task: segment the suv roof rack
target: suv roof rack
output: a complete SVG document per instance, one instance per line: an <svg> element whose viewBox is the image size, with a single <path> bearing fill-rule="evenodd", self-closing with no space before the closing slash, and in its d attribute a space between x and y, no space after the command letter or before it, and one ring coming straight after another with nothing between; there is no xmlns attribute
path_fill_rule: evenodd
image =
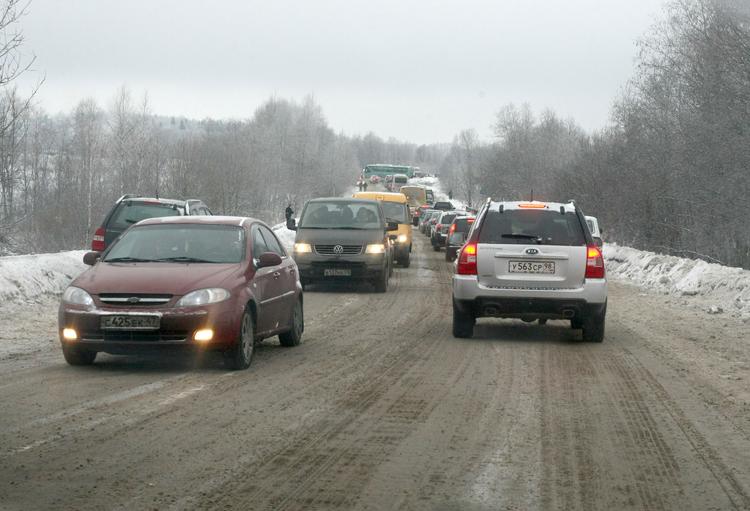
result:
<svg viewBox="0 0 750 511"><path fill-rule="evenodd" d="M123 201L124 200L140 196L137 194L124 194L115 202L118 203L119 203Z"/></svg>

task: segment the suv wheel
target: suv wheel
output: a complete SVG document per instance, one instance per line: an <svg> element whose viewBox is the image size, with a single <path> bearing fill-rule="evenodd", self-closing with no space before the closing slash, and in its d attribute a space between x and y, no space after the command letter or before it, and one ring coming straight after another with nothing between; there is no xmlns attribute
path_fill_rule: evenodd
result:
<svg viewBox="0 0 750 511"><path fill-rule="evenodd" d="M380 275L374 282L375 291L379 293L384 293L387 291L389 278L389 272L387 268L382 271Z"/></svg>
<svg viewBox="0 0 750 511"><path fill-rule="evenodd" d="M600 314L593 314L583 319L582 328L583 328L582 335L584 342L596 342L598 343L603 342L605 330L606 305Z"/></svg>
<svg viewBox="0 0 750 511"><path fill-rule="evenodd" d="M291 320L291 329L287 332L279 334L279 340L281 345L285 347L290 347L297 346L301 343L302 334L304 330L304 323L303 308L301 300L298 300L293 310Z"/></svg>
<svg viewBox="0 0 750 511"><path fill-rule="evenodd" d="M92 365L97 355L97 352L76 347L65 345L62 346L63 355L66 361L70 365L75 366Z"/></svg>
<svg viewBox="0 0 750 511"><path fill-rule="evenodd" d="M403 268L408 268L410 265L410 255L409 251L405 251L405 254L400 258L399 263Z"/></svg>
<svg viewBox="0 0 750 511"><path fill-rule="evenodd" d="M453 306L453 323L452 332L454 337L459 338L471 338L473 335L473 331L475 323L475 316L470 312L465 312L459 309L454 301Z"/></svg>
<svg viewBox="0 0 750 511"><path fill-rule="evenodd" d="M224 353L224 359L226 367L231 370L238 370L245 369L249 367L253 357L255 344L254 324L251 312L246 309L243 315L240 332L238 339L234 346Z"/></svg>

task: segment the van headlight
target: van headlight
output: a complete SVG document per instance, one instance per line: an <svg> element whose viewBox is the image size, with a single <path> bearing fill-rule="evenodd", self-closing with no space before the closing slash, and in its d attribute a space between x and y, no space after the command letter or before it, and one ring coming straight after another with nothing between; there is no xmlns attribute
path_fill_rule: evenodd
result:
<svg viewBox="0 0 750 511"><path fill-rule="evenodd" d="M175 307L184 307L205 305L223 301L229 298L230 294L226 289L218 288L207 288L193 291L183 296L175 305Z"/></svg>
<svg viewBox="0 0 750 511"><path fill-rule="evenodd" d="M307 243L295 243L294 246L294 252L297 253L310 253L312 252L312 248L311 244Z"/></svg>
<svg viewBox="0 0 750 511"><path fill-rule="evenodd" d="M381 243L377 243L379 244L368 244L365 252L368 254L381 254L385 253L385 245Z"/></svg>
<svg viewBox="0 0 750 511"><path fill-rule="evenodd" d="M400 243L406 243L407 241L407 235L405 234L402 234L398 235L397 241Z"/></svg>
<svg viewBox="0 0 750 511"><path fill-rule="evenodd" d="M69 286L63 294L62 299L66 303L85 306L90 307L94 305L93 299L89 293L82 289L74 286Z"/></svg>

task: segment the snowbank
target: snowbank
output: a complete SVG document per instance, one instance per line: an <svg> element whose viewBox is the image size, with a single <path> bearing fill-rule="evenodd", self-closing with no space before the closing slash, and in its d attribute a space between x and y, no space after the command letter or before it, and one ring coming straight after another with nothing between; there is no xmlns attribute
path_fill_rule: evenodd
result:
<svg viewBox="0 0 750 511"><path fill-rule="evenodd" d="M58 253L0 257L0 303L9 302L21 302L32 301L44 294L60 294L70 282L74 278L84 271L88 267L81 262L85 251L70 251Z"/></svg>
<svg viewBox="0 0 750 511"><path fill-rule="evenodd" d="M433 192L436 201L450 201L454 206L456 210L466 210L467 204L464 202L455 198L449 200L447 192L443 188L439 178L435 177L424 177L420 178L411 178L408 183L409 185L424 186L433 190Z"/></svg>
<svg viewBox="0 0 750 511"><path fill-rule="evenodd" d="M614 244L605 244L603 251L609 277L625 279L646 289L677 296L697 296L705 298L713 304L707 310L712 313L727 312L735 312L750 316L750 270L719 265L700 260L694 260L639 250Z"/></svg>

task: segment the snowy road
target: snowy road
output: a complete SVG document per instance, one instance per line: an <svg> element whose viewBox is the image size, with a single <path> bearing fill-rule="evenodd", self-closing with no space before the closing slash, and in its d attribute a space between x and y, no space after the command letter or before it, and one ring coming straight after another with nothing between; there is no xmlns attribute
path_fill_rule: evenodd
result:
<svg viewBox="0 0 750 511"><path fill-rule="evenodd" d="M249 371L227 373L217 359L157 361L150 359L102 356L94 367L76 368L65 365L54 338L55 302L19 308L0 319L3 335L35 337L33 350L0 357L0 509L478 509L750 509L750 349L747 323L725 315L709 315L674 298L647 293L623 284L611 284L606 340L602 345L576 343L580 335L562 322L551 322L545 327L513 321L480 321L473 340L455 340L451 335L449 267L420 234L411 269L397 269L387 296L364 289L314 289L306 294L307 332L302 346L283 350L274 339L262 344Z"/></svg>

